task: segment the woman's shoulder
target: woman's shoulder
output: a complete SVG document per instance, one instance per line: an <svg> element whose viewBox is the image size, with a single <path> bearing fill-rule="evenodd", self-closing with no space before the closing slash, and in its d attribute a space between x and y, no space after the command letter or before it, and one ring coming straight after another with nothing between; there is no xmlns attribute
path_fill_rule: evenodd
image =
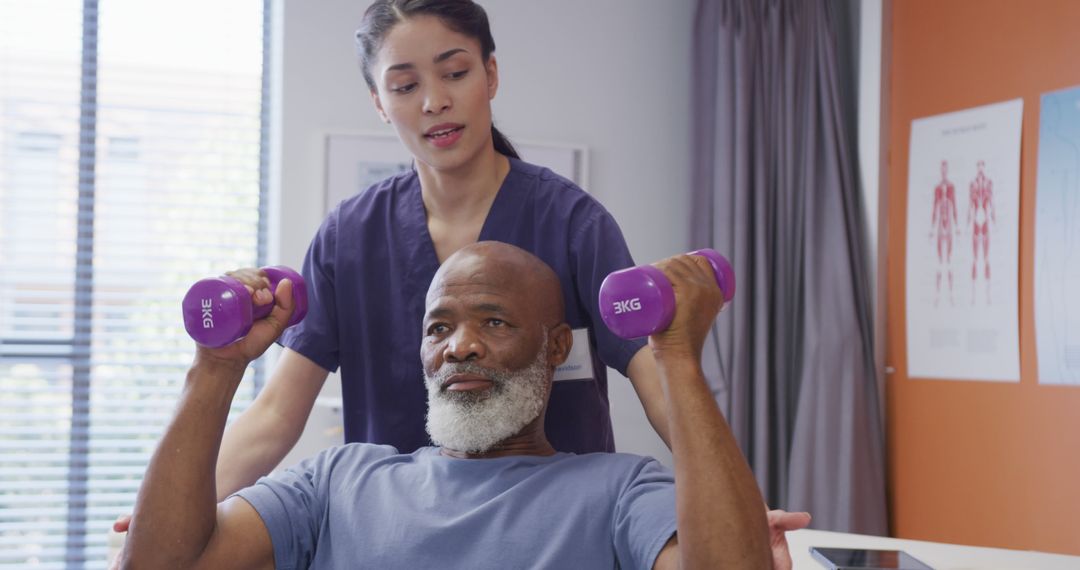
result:
<svg viewBox="0 0 1080 570"><path fill-rule="evenodd" d="M517 177L549 188L575 192L586 193L577 184L547 167L531 163L519 158L508 157L510 162L510 169Z"/></svg>
<svg viewBox="0 0 1080 570"><path fill-rule="evenodd" d="M560 242L574 255L591 255L590 251L603 251L608 256L613 251L626 249L624 236L614 217L600 201L563 176L547 168L511 158L511 167L516 176L515 181L522 187L514 193L530 204L536 227L544 227L549 236L565 232L566 239Z"/></svg>
<svg viewBox="0 0 1080 570"><path fill-rule="evenodd" d="M530 163L520 159L510 158L511 170L515 178L515 183L528 188L534 200L541 203L546 202L562 205L566 208L577 213L607 213L601 203L573 181L547 167Z"/></svg>

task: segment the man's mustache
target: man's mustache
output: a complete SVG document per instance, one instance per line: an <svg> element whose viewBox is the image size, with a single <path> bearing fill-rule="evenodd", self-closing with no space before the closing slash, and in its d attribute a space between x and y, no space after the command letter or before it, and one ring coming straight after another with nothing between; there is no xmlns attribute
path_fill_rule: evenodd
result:
<svg viewBox="0 0 1080 570"><path fill-rule="evenodd" d="M428 383L433 383L441 389L451 377L461 374L473 375L481 377L491 381L497 385L507 380L509 375L507 371L489 368L473 362L459 362L455 363L444 363L437 372L427 377Z"/></svg>

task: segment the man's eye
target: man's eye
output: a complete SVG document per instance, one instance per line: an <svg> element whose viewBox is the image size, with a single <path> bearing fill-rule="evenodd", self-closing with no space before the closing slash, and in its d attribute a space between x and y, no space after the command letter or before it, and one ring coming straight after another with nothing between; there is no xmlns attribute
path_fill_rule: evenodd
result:
<svg viewBox="0 0 1080 570"><path fill-rule="evenodd" d="M427 331L427 335L441 335L446 333L450 329L444 324L438 323L430 326Z"/></svg>
<svg viewBox="0 0 1080 570"><path fill-rule="evenodd" d="M504 326L506 325L505 321L495 318L491 318L493 319L488 319L488 324L492 326L499 327Z"/></svg>

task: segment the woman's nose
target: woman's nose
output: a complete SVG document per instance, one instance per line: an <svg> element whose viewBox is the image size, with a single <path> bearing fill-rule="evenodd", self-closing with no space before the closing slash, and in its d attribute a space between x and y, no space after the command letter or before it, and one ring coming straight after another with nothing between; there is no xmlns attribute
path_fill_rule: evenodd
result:
<svg viewBox="0 0 1080 570"><path fill-rule="evenodd" d="M423 112L426 114L438 114L447 110L451 107L451 101L448 91L444 88L440 86L434 86L426 89L425 94Z"/></svg>

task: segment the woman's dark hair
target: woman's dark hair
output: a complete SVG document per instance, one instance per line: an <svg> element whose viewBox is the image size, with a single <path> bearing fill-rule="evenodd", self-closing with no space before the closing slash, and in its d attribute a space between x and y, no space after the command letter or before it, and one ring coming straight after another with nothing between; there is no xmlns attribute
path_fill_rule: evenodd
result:
<svg viewBox="0 0 1080 570"><path fill-rule="evenodd" d="M366 11L360 26L356 33L356 40L363 76L370 90L376 90L376 85L370 70L370 66L387 33L397 24L410 17L421 15L430 15L438 18L450 29L478 40L481 46L482 61L486 64L495 47L486 12L482 7L470 0L376 0ZM492 125L491 129L495 151L514 158L520 158L510 141Z"/></svg>

